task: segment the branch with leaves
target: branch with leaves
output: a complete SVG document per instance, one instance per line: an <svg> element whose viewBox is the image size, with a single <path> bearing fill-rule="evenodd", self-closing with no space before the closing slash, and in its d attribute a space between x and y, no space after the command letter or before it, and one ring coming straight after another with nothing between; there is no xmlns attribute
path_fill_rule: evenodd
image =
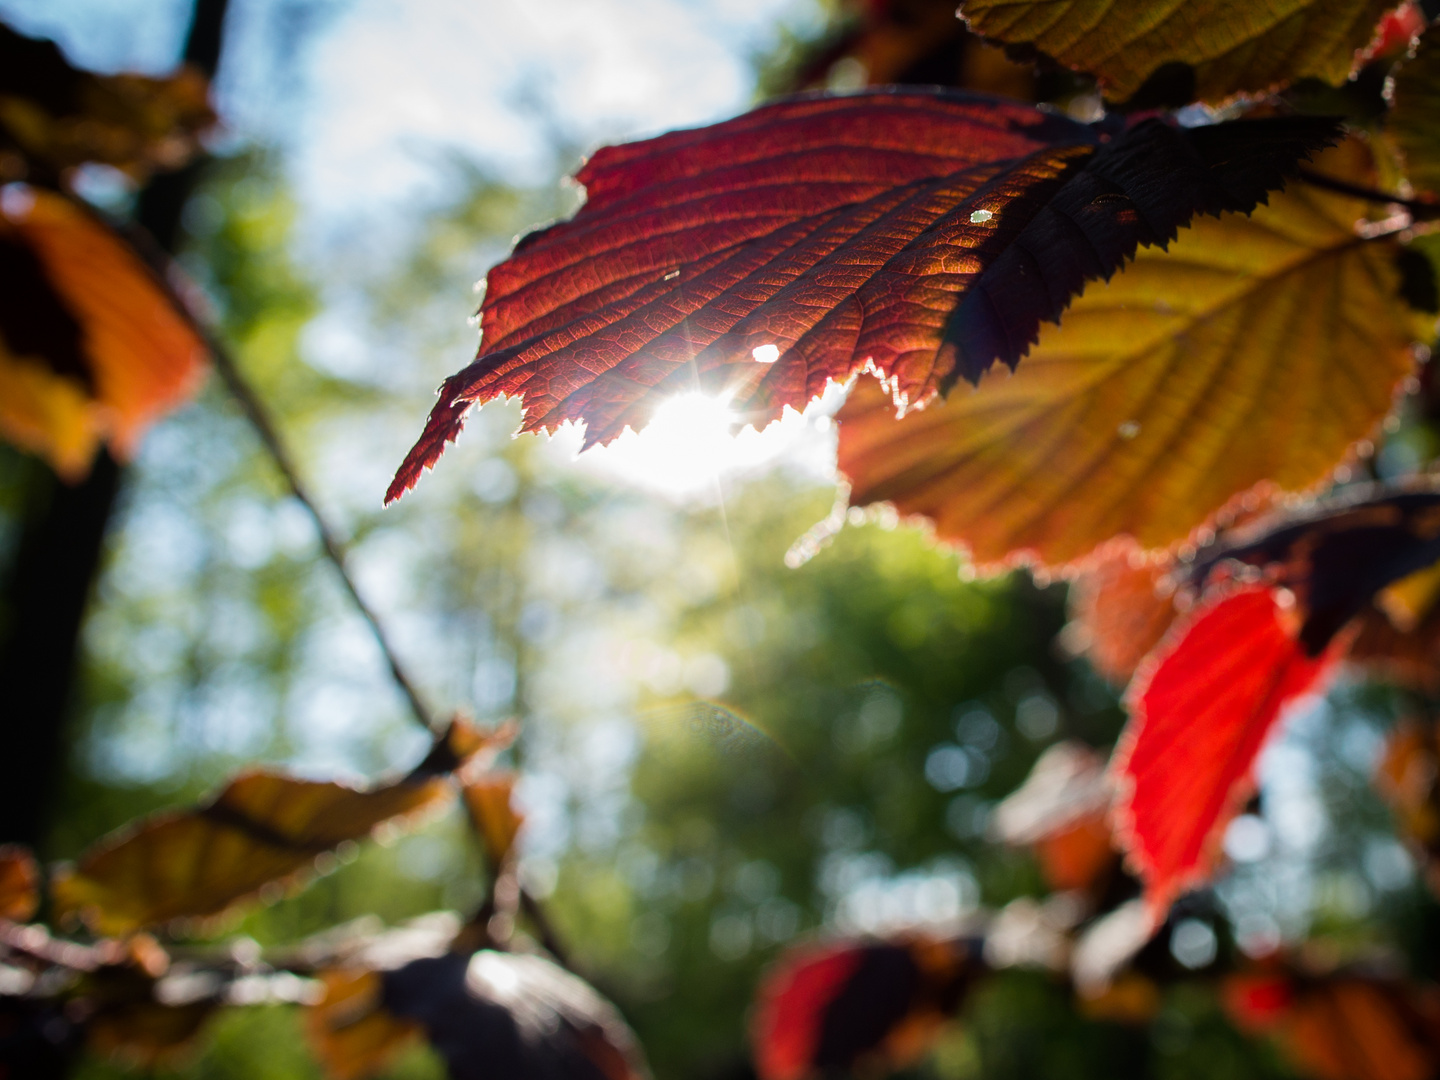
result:
<svg viewBox="0 0 1440 1080"><path fill-rule="evenodd" d="M806 91L716 125L598 151L577 175L587 200L575 217L525 237L487 277L477 358L451 378L385 496L397 500L435 466L476 405L518 397L528 433L582 423L587 447L643 427L668 395L698 387L759 428L843 383L838 456L852 508L888 506L990 574L1018 567L1074 582L1079 648L1125 692L1129 723L1106 766L1091 747L1059 743L996 815L997 840L1034 851L1051 896L1014 902L973 927L917 927L888 941L810 943L778 967L757 999L754 1060L764 1080L902 1067L918 1059L980 981L1005 968L1035 966L1060 978L1092 1015L1139 1025L1156 1018L1161 987L1191 978L1154 951L1183 906L1219 872L1224 831L1254 793L1254 764L1288 712L1343 675L1399 679L1425 699L1440 683L1440 503L1430 466L1363 487L1355 483L1424 373L1438 308L1431 238L1440 200L1440 40L1420 6L1303 0L1276 16L1223 0L1168 7L1142 0L1083 6L967 0L964 23L893 19L895 3L877 2L827 53L829 64L864 57L886 82L939 48L1012 46L1006 66L961 63L954 87L871 86L847 95ZM0 433L76 480L103 443L126 455L146 425L189 393L207 353L317 530L417 719L437 736L429 756L402 778L364 790L259 771L239 775L208 803L141 822L48 876L46 916L92 935L68 941L37 922L41 873L22 851L0 858L0 1000L37 1039L59 1009L64 1038L157 1058L189 1040L219 1004L303 1002L319 1055L337 1078L367 1076L423 1029L453 1074L645 1076L644 1056L618 1012L563 965L554 933L517 878L512 775L484 772L506 737L435 722L346 570L344 554L252 386L126 240L65 189L79 161L151 170L212 119L192 80L107 80L68 68L54 50L5 32L0 44L64 75L64 96L0 96L0 162L16 182L0 191L0 334ZM258 957L185 955L164 938L177 921L202 934L241 904L283 896L374 832L433 809L459 786L491 872L485 898L470 915ZM1298 1070L1326 1080L1366 1076L1368 1060L1403 1061L1416 1078L1440 1068L1440 1017L1433 988L1403 975L1280 955L1202 980L1240 1028L1277 1034ZM1409 843L1427 865L1437 845L1433 725L1418 721L1394 736L1381 779ZM998 96L990 80L1061 88L1042 103ZM1332 86L1330 111L1311 108L1305 80ZM1017 75L1017 45L1046 59ZM1383 100L1345 108L1379 78Z"/></svg>

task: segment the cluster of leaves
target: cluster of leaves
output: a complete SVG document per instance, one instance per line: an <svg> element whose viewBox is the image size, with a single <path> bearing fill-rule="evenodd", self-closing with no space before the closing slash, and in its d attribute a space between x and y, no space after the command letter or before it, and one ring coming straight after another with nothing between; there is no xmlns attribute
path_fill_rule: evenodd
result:
<svg viewBox="0 0 1440 1080"><path fill-rule="evenodd" d="M852 508L887 503L990 571L1020 564L1077 582L1078 640L1126 692L1130 721L1108 768L1088 746L1057 743L993 819L998 839L1034 852L1054 896L1016 901L963 927L916 927L893 939L807 944L784 960L761 985L753 1025L755 1067L766 1080L911 1064L995 971L1036 966L1070 984L1092 1015L1143 1024L1177 973L1155 936L1184 892L1213 876L1224 829L1253 792L1253 764L1288 707L1324 686L1343 661L1431 691L1439 680L1440 497L1421 474L1316 498L1364 472L1402 397L1415 389L1436 319L1428 224L1439 216L1438 41L1418 6L1299 0L1274 18L1242 17L1241 5L966 3L969 31L1012 48L1004 55L949 19L898 20L899 0L877 0L810 72L852 63L884 82L958 48L957 90L890 88L786 98L720 125L599 151L578 174L588 199L574 219L526 237L487 280L479 357L451 380L388 493L393 502L436 462L477 402L519 397L527 432L583 423L587 446L643 426L664 396L695 388L721 396L740 421L762 426L840 383L854 384L837 419ZM368 1076L422 1030L454 1074L645 1076L645 1063L619 1013L553 959L558 948L515 873L513 777L482 772L501 742L455 722L405 778L364 791L267 772L244 773L206 804L143 822L44 876L23 851L0 860L0 978L9 1060L39 1070L81 1041L153 1062L182 1047L221 1004L302 1002L318 1055L337 1078ZM200 334L132 244L73 197L69 169L98 161L136 173L183 158L209 114L190 79L109 81L70 69L52 47L6 34L0 45L24 60L0 96L6 186L0 204L0 433L78 477L103 438L123 453L143 425L189 390L205 348ZM207 931L243 903L276 898L345 858L358 840L433 808L457 785L493 874L476 912L385 933L335 933L279 955L189 954L150 935ZM1230 974L1219 995L1239 1027L1277 1033L1297 1068L1315 1077L1429 1076L1440 1063L1440 1016L1433 989L1396 974L1276 956L1267 967ZM1397 732L1381 775L1407 836L1423 859L1439 846L1434 732L1419 724ZM1306 103L1357 94L1377 73L1390 78L1382 114L1322 115ZM52 924L85 927L83 944L32 923L42 901ZM1064 98L1070 114L989 91ZM526 919L552 957L515 928ZM1039 76L1016 57L1043 56Z"/></svg>
<svg viewBox="0 0 1440 1080"><path fill-rule="evenodd" d="M429 1038L457 1076L479 1075L476 1062L504 1060L509 1075L583 1075L619 1080L647 1075L636 1041L616 1011L586 984L547 958L515 925L527 898L515 877L514 840L522 821L511 800L515 776L489 767L514 737L514 726L483 732L457 719L436 740L425 758L399 779L364 789L256 770L241 775L203 805L153 816L100 841L74 862L42 872L28 852L13 845L0 850L0 963L3 1060L11 1076L54 1075L82 1045L148 1066L175 1059L222 1006L289 1002L308 1007L307 1029L315 1054L338 1080L372 1075L419 1035ZM153 935L210 933L259 900L273 901L354 857L358 841L410 827L451 801L458 787L493 873L487 897L467 921L441 911L390 932L343 927L274 953L168 948ZM33 919L43 906L54 924L89 928L89 945L54 937Z"/></svg>
<svg viewBox="0 0 1440 1080"><path fill-rule="evenodd" d="M131 454L144 427L194 393L207 351L190 320L141 251L70 190L81 165L104 164L139 180L158 168L179 168L196 152L198 135L213 122L205 79L189 69L163 81L127 75L104 77L72 68L53 43L31 39L0 26L0 216L0 437L45 458L60 476L73 481L84 476L102 440L121 457Z"/></svg>
<svg viewBox="0 0 1440 1080"><path fill-rule="evenodd" d="M1307 499L1362 472L1429 352L1437 306L1427 224L1438 216L1431 170L1440 148L1430 106L1440 69L1436 40L1418 6L1298 4L1284 14L1250 19L1223 6L976 4L960 10L972 31L1092 76L1108 112L1091 124L981 93L887 89L786 99L726 123L596 153L578 175L588 200L573 220L527 236L488 278L478 358L450 381L388 494L398 499L456 436L470 407L505 395L522 400L526 432L583 423L587 446L642 426L663 396L693 387L721 397L741 422L762 426L812 401L830 384L860 378L839 415L840 461L853 507L887 503L993 570L1021 563L1083 581L1092 609L1122 616L1089 620L1090 647L1129 688L1130 724L1117 747L1099 812L1114 821L1113 843L1143 886L1143 899L1089 927L1128 925L1128 960L1153 936L1178 896L1213 875L1224 829L1253 792L1253 765L1284 712L1325 685L1342 661L1433 683L1433 646L1424 629L1435 603L1433 492L1423 475L1312 502ZM854 1063L894 1041L888 1059L903 1062L940 998L953 1003L973 949L921 940L822 952L782 971L761 1012L759 1060L770 1076L794 1077ZM1350 109L1345 124L1307 113L1307 85L1372 82L1389 74L1381 115ZM850 979L868 1006L889 994L894 1021L860 1034ZM877 956L906 957L912 977L866 976ZM1354 1075L1352 1067L1316 1048L1307 1067L1321 1075ZM1187 112L1157 117L1140 109L1157 95ZM862 33L849 40L850 59L880 45Z"/></svg>
<svg viewBox="0 0 1440 1080"><path fill-rule="evenodd" d="M471 405L505 395L522 399L527 431L583 422L587 445L612 440L668 393L692 385L722 396L742 420L763 425L863 370L876 377L853 392L840 415L840 461L854 506L886 501L968 550L983 567L1027 560L1050 572L1075 570L1106 544L1131 544L1161 560L1217 529L1264 492L1301 492L1327 482L1389 413L1434 329L1433 269L1404 245L1433 213L1424 201L1401 205L1372 186L1436 152L1418 138L1426 88L1436 77L1433 41L1422 35L1394 80L1396 146L1302 114L1189 126L1141 115L1083 125L1024 104L971 94L887 90L786 100L720 125L596 153L578 176L588 200L574 220L527 236L487 280L480 356L441 388L441 399L388 494L397 499L457 434ZM1204 574L1191 583L1205 593L1184 646L1161 655L1132 690L1137 714L1116 772L1133 789L1121 804L1156 912L1202 870L1202 852L1283 704L1317 683L1331 636L1385 585L1428 563L1423 554L1368 568L1326 633L1299 633L1278 618L1282 608L1338 585L1281 578L1282 558L1261 544L1264 582L1222 600ZM1222 773L1182 795L1152 825L1137 808L1167 789L1175 737L1165 724L1235 736L1238 752L1202 747L1185 759L1226 761ZM1340 69L1301 48L1277 71L1237 61L1218 75L1202 65L1197 98L1219 104L1254 90ZM1108 67L1098 45L1127 20L1112 12L1078 50L1108 93L1133 94L1148 70ZM1241 664L1258 655L1256 682L1216 701L1207 664ZM1155 66L1193 59L1143 32L1122 55ZM1179 818L1198 830L1167 863L1150 859L1146 846ZM1322 13L1305 11L1300 25L1247 27L1251 53ZM1357 13L1346 61L1369 39L1378 10ZM1293 577L1345 574L1348 561L1289 573ZM1429 290L1403 279L1418 260ZM1194 715L1208 701L1217 723ZM1326 319L1306 306L1324 297Z"/></svg>

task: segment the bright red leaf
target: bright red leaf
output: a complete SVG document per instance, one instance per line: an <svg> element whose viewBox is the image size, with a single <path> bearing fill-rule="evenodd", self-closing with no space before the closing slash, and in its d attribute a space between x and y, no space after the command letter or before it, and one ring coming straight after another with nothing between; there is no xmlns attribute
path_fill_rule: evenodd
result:
<svg viewBox="0 0 1440 1080"><path fill-rule="evenodd" d="M970 946L962 940L944 940L920 934L906 934L891 940L842 941L791 949L766 976L759 990L751 1032L756 1071L762 1080L797 1080L862 1071L889 1072L918 1060L931 1046L943 1023L954 1015L981 966Z"/></svg>
<svg viewBox="0 0 1440 1080"><path fill-rule="evenodd" d="M998 359L1013 367L1035 339L1041 321L1055 319L1088 279L1110 276L1141 244L1166 244L1195 213L1252 209L1301 157L1334 139L1333 123L1309 118L1246 121L1188 130L1151 120L1114 136L1017 102L954 91L880 90L845 96L804 96L781 101L725 123L599 151L578 174L588 200L573 220L527 236L487 280L480 355L445 383L423 434L400 468L386 499L399 498L457 435L470 406L506 395L523 399L527 432L584 421L588 446L644 426L660 399L694 388L722 395L745 421L761 426L865 366L889 378L899 399L919 402L963 376L974 381Z"/></svg>
<svg viewBox="0 0 1440 1080"><path fill-rule="evenodd" d="M852 945L835 946L793 954L767 979L760 992L760 1000L753 1032L757 1073L766 1080L798 1080L811 1072L821 1034L820 1025L825 1009L853 977L862 960L862 951Z"/></svg>
<svg viewBox="0 0 1440 1080"><path fill-rule="evenodd" d="M1204 879L1211 871L1225 826L1253 789L1252 771L1259 752L1287 707L1302 695L1318 691L1347 643L1343 635L1317 656L1309 656L1297 638L1298 624L1270 588L1258 585L1240 589L1181 624L1171 640L1137 675L1129 699L1131 721L1117 749L1114 772L1120 794L1116 807L1117 833L1145 887L1148 905L1159 915L1186 888Z"/></svg>

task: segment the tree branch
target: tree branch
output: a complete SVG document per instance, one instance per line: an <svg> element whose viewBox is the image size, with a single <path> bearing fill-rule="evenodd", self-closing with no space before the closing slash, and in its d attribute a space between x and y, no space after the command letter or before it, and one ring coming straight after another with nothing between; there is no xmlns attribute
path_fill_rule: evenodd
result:
<svg viewBox="0 0 1440 1080"><path fill-rule="evenodd" d="M391 677L406 698L414 718L432 734L440 729L398 657L379 618L360 593L347 567L344 546L308 491L268 411L228 350L207 327L200 324L191 317L206 340L216 372L238 404L294 496L308 512L316 528L324 555L333 566L356 608L367 623L385 658ZM177 296L176 304L186 310Z"/></svg>
<svg viewBox="0 0 1440 1080"><path fill-rule="evenodd" d="M1418 221L1428 221L1440 219L1440 204L1429 200L1405 198L1394 194L1382 192L1336 179L1304 168L1297 171L1298 178L1312 186L1378 203L1401 205Z"/></svg>

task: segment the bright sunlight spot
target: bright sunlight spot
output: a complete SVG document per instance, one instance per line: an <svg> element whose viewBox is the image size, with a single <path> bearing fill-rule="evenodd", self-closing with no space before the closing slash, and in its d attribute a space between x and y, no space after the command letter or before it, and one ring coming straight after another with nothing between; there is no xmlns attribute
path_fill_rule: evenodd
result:
<svg viewBox="0 0 1440 1080"><path fill-rule="evenodd" d="M757 347L752 350L752 356L756 362L764 364L773 364L779 359L779 351L778 346L771 344L766 344Z"/></svg>
<svg viewBox="0 0 1440 1080"><path fill-rule="evenodd" d="M787 409L782 419L762 431L740 426L740 417L722 399L699 393L677 395L658 408L650 424L640 433L628 430L609 446L597 447L580 455L579 463L626 482L674 497L708 496L722 477L784 462L818 477L833 478L833 424L830 418L843 399L843 392L833 386L802 413Z"/></svg>

